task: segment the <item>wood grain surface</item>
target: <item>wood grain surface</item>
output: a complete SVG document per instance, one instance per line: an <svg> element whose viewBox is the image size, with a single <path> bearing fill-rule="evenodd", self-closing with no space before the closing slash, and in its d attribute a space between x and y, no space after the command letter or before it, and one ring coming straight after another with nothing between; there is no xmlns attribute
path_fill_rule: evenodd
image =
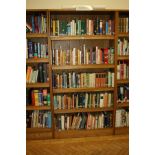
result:
<svg viewBox="0 0 155 155"><path fill-rule="evenodd" d="M116 136L117 135L113 136L94 137L80 138L73 138L61 139L41 140L31 140L27 141L27 150L26 154L29 155L128 155L129 153L129 137L128 135Z"/></svg>

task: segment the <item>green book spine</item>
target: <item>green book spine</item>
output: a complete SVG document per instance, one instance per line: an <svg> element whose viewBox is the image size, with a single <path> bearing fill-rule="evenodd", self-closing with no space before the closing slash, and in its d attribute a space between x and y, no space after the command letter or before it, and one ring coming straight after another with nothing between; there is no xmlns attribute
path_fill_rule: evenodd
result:
<svg viewBox="0 0 155 155"><path fill-rule="evenodd" d="M81 35L81 20L79 20L79 35Z"/></svg>
<svg viewBox="0 0 155 155"><path fill-rule="evenodd" d="M63 34L63 30L62 25L63 21L61 20L60 19L59 26L59 35L62 35Z"/></svg>
<svg viewBox="0 0 155 155"><path fill-rule="evenodd" d="M86 22L87 21L83 20L81 22L81 34L86 34Z"/></svg>
<svg viewBox="0 0 155 155"><path fill-rule="evenodd" d="M76 20L76 35L79 35L79 25L78 24L79 20Z"/></svg>
<svg viewBox="0 0 155 155"><path fill-rule="evenodd" d="M67 23L64 19L62 22L62 34L65 35L66 35L67 31Z"/></svg>
<svg viewBox="0 0 155 155"><path fill-rule="evenodd" d="M47 97L47 105L50 106L50 94L48 92Z"/></svg>

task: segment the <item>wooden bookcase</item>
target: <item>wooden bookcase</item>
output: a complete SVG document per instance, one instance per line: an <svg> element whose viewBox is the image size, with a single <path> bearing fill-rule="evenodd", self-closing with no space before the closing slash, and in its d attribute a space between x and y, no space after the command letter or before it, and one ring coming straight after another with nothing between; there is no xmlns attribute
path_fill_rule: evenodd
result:
<svg viewBox="0 0 155 155"><path fill-rule="evenodd" d="M26 59L26 65L33 64L44 63L49 64L48 73L49 77L49 81L45 83L26 84L26 88L48 88L50 92L51 106L26 106L26 111L37 110L47 110L51 111L52 121L52 128L26 128L26 139L39 139L62 138L82 137L91 136L98 136L120 134L128 134L130 128L126 127L115 128L116 110L122 108L126 109L129 108L129 102L127 103L118 104L117 101L118 86L130 83L128 79L118 80L117 77L117 67L118 61L125 61L129 62L129 55L118 56L117 51L118 49L117 44L119 38L129 38L129 33L125 33L119 32L119 17L129 17L129 10L119 10L81 11L59 10L27 10L26 13L27 15L31 14L35 14L42 13L47 16L47 33L27 33L26 36L27 39L42 39L47 41L48 47L48 58L42 58L34 59L32 58ZM73 47L75 46L77 47L82 44L86 44L89 46L94 46L97 44L101 46L106 44L113 45L114 49L114 64L104 64L72 65L60 66L52 65L52 48L57 48L60 44L64 47L69 45ZM51 20L50 22L51 17L58 18L63 19L71 18L69 19L75 18L83 15L87 17L90 16L94 16L109 15L113 17L114 23L114 35L90 35L56 36L51 35ZM105 69L109 69L115 72L114 87L87 88L53 88L52 74L56 72L57 73L68 72L72 71L77 72L100 72ZM113 107L99 108L92 108L58 109L54 109L54 95L57 94L67 93L71 93L78 92L76 93L91 92L102 92L100 91L107 92L113 92L114 96L114 102ZM107 111L112 113L112 127L108 128L90 129L91 130L86 129L74 130L66 130L60 131L56 130L56 122L55 120L57 115L66 114L82 113L85 112L85 113L89 112L93 113L98 112L103 112Z"/></svg>

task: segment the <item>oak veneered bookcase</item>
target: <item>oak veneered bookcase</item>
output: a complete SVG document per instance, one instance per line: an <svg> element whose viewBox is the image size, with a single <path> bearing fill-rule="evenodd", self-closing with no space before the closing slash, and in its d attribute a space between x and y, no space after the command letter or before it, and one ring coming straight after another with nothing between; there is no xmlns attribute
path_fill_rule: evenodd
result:
<svg viewBox="0 0 155 155"><path fill-rule="evenodd" d="M118 63L122 62L129 65L129 54L125 55L118 55L118 39L123 40L124 38L129 42L129 31L125 32L121 30L124 27L120 27L120 23L125 25L124 19L127 18L129 19L129 10L102 10L84 11L62 10L26 10L26 16L37 15L42 15L46 17L46 33L38 33L26 32L26 39L28 40L40 42L46 42L48 47L48 58L26 58L26 65L36 65L40 63L47 64L48 77L48 81L43 83L27 83L25 88L29 90L34 89L46 88L50 94L50 106L45 105L43 106L35 106L30 103L26 105L26 112L35 110L46 111L51 111L51 122L52 120L51 128L26 128L26 139L41 139L64 138L80 137L93 136L99 136L121 134L129 134L129 127L115 127L116 115L116 111L119 109L129 109L129 100L122 103L118 103L118 87L123 85L129 85L129 81L128 77L124 79L117 79L117 75ZM53 49L57 49L61 46L62 49L81 48L84 43L88 47L93 47L97 46L101 48L102 47L114 47L114 64L88 64L52 65L53 59L52 55ZM100 17L109 18L113 20L113 26L114 33L109 35L110 34L98 34L58 35L53 35L52 23L51 19L67 21L68 20L87 19L87 18L94 19ZM114 87L98 87L60 88L53 88L53 74L60 74L60 76L63 72L70 73L68 72L83 73L98 73L105 71L112 71L114 74ZM73 108L65 109L55 109L54 104L54 96L63 94L84 93L97 93L99 92L113 93L113 105L110 107ZM102 112L110 112L112 115L112 126L107 128L87 129L80 129L58 130L56 126L57 126L57 116L66 115L71 115L81 113L99 113ZM125 26L129 26L128 22ZM90 23L91 26L91 20ZM60 27L61 30L61 24Z"/></svg>

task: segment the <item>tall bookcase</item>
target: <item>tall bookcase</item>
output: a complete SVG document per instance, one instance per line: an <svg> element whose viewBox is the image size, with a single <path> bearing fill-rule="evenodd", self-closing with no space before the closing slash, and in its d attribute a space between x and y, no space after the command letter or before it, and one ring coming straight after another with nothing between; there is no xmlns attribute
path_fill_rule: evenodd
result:
<svg viewBox="0 0 155 155"><path fill-rule="evenodd" d="M50 96L50 105L46 105L38 106L30 104L27 104L26 109L27 112L36 110L43 111L51 111L51 128L43 127L39 127L27 128L26 133L28 139L39 139L62 138L76 137L99 136L121 134L128 134L129 130L129 127L115 127L117 111L119 109L129 109L129 101L125 100L118 102L119 90L119 86L127 85L129 82L128 78L122 79L117 79L118 65L122 61L128 64L129 62L129 55L118 55L118 42L120 38L121 42L125 37L128 41L129 34L124 27L129 24L123 19L130 16L128 10L116 10L82 11L60 10L27 10L26 12L27 16L41 16L46 17L46 32L42 33L28 32L26 35L27 40L38 42L46 42L48 49L48 58L27 58L26 62L27 66L42 63L47 64L48 72L48 78L47 82L41 83L26 83L26 89L47 89ZM75 59L76 62L69 63L64 65L64 58L67 62L66 56L62 55L70 49L69 53L73 54L73 49L77 50L85 48L86 50L90 48L96 47L100 50L102 48L114 49L113 63L97 63L97 58L95 63L88 61L83 64L79 58L80 53L77 59ZM96 84L90 87L76 84L76 86L69 87L63 85L60 77L64 77L68 76L68 82L75 73L77 77L90 76L90 81L94 80L91 76L95 75L95 83L98 83L96 79L103 79L104 75L113 74L114 72L113 84L109 85L103 85L97 86ZM87 128L78 129L70 124L74 118L79 117L88 119L92 118L90 122L97 121L92 119L94 118L99 120L99 115L106 117L110 117L110 126L95 127L96 123L93 127ZM114 102L109 106L96 106L96 99L91 99L91 106L78 107L75 103L70 106L70 98L77 103L82 102L79 96L82 94L87 94L90 99L93 93L95 97L107 94L111 94L112 98L109 102ZM98 18L107 21L111 20L112 28L110 29L110 33L99 33L94 34L89 26L91 27L92 21L98 20ZM88 33L84 34L77 28L82 20L86 20L85 27L89 29ZM68 21L71 21L70 26L75 28L71 30L67 28L64 32L60 32L63 28L63 24ZM59 105L59 107L55 107L56 100L61 100L61 104L64 104L66 98L68 98L67 103L67 108ZM62 50L63 52L56 58L57 50ZM73 60L76 55L72 56L71 61ZM74 78L73 82L80 80ZM87 26L87 19L90 19ZM86 60L90 56L86 56ZM69 34L62 34L67 32ZM98 21L103 24L102 21ZM61 27L58 30L57 27ZM58 31L61 34L57 34ZM80 82L81 85L82 78ZM114 33L111 31L114 30ZM78 59L80 62L77 62ZM56 22L60 21L60 23ZM53 59L55 59L56 63Z"/></svg>

